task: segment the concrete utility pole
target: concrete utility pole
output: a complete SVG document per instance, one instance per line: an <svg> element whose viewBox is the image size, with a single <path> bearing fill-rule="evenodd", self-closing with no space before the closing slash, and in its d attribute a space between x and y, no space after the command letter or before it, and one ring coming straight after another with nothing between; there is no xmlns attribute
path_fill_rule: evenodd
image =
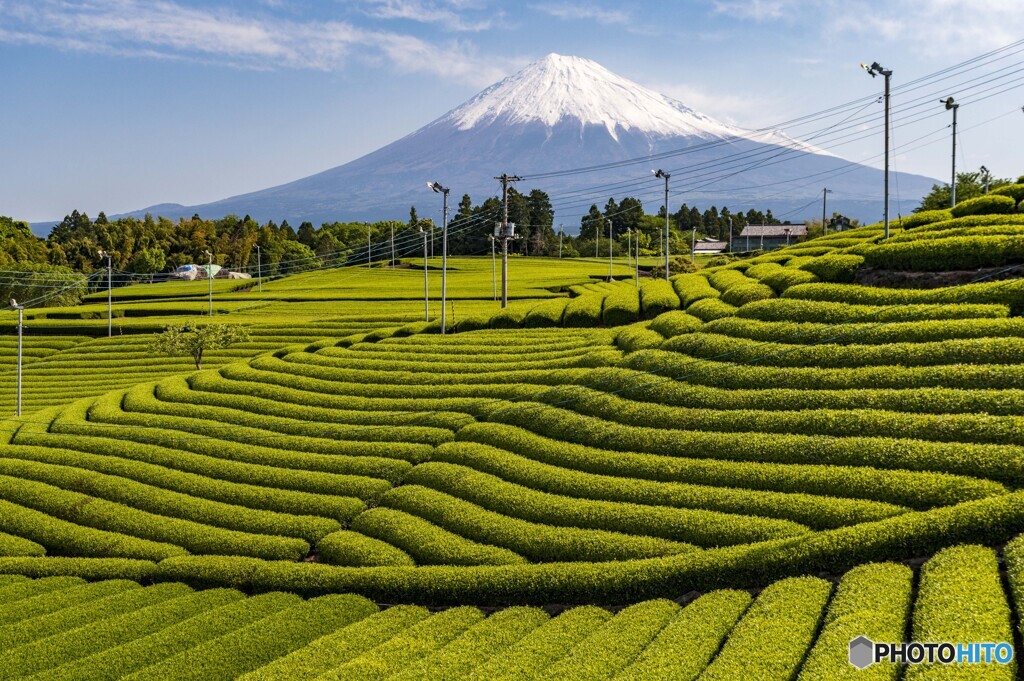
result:
<svg viewBox="0 0 1024 681"><path fill-rule="evenodd" d="M730 215L728 218L729 228L728 250L729 254L733 252L733 223L732 218Z"/></svg>
<svg viewBox="0 0 1024 681"><path fill-rule="evenodd" d="M948 97L946 100L938 100L945 105L946 110L952 110L953 115L952 126L952 162L951 185L951 207L955 207L956 203L956 142L957 120L957 115L959 104L955 102L953 97Z"/></svg>
<svg viewBox="0 0 1024 681"><path fill-rule="evenodd" d="M563 235L564 237L563 230L563 226L564 225L560 224L559 239L559 258L562 259L562 253Z"/></svg>
<svg viewBox="0 0 1024 681"><path fill-rule="evenodd" d="M495 247L495 238L493 235L489 235L489 241L491 242L492 264L492 278L493 300L497 302L497 287L496 270Z"/></svg>
<svg viewBox="0 0 1024 681"><path fill-rule="evenodd" d="M985 185L985 194L987 195L989 192L989 187L990 177L989 172L986 166L982 165L980 169Z"/></svg>
<svg viewBox="0 0 1024 681"><path fill-rule="evenodd" d="M112 255L104 250L99 250L99 258L106 258L107 262L108 298L108 337L112 337Z"/></svg>
<svg viewBox="0 0 1024 681"><path fill-rule="evenodd" d="M669 209L669 180L671 175L660 169L651 171L656 177L663 178L665 183L665 201L664 205L665 211L664 255L665 269L665 280L669 280L670 275L669 270L670 244Z"/></svg>
<svg viewBox="0 0 1024 681"><path fill-rule="evenodd" d="M425 321L429 322L429 294L428 271L428 233L421 225L419 229L423 237L424 268L423 266L424 276L424 291L425 313Z"/></svg>
<svg viewBox="0 0 1024 681"><path fill-rule="evenodd" d="M208 268L207 273L208 277L209 299L209 311L208 316L213 317L213 286L212 253L206 249L205 253L208 257Z"/></svg>
<svg viewBox="0 0 1024 681"><path fill-rule="evenodd" d="M448 218L449 209L448 202L450 189L441 185L439 182L426 183L435 193L439 192L443 194L443 215L442 238L442 281L441 304L441 334L446 334L446 290L447 256Z"/></svg>
<svg viewBox="0 0 1024 681"><path fill-rule="evenodd" d="M369 223L367 226L368 259L367 265L368 269L372 267L372 252L371 233L371 229Z"/></svg>
<svg viewBox="0 0 1024 681"><path fill-rule="evenodd" d="M608 222L609 256L609 282L613 281L613 240L612 242L613 234L613 224L611 218Z"/></svg>
<svg viewBox="0 0 1024 681"><path fill-rule="evenodd" d="M833 193L833 191L827 188L823 188L823 201L822 224L822 235L824 236L827 232L826 217L827 195L829 193Z"/></svg>
<svg viewBox="0 0 1024 681"><path fill-rule="evenodd" d="M695 252L696 232L696 228L694 227L692 232L691 245L691 262L695 264Z"/></svg>
<svg viewBox="0 0 1024 681"><path fill-rule="evenodd" d="M508 254L508 242L514 238L515 225L508 222L508 184L520 181L520 177L503 174L493 179L499 180L502 185L502 221L496 231L502 243L502 279L501 308L507 307L507 292L508 285L507 276Z"/></svg>
<svg viewBox="0 0 1024 681"><path fill-rule="evenodd" d="M635 245L636 249L634 262L635 270L635 285L637 289L639 286L639 255L640 245L639 240L640 232L638 227L637 238L635 241Z"/></svg>
<svg viewBox="0 0 1024 681"><path fill-rule="evenodd" d="M18 333L17 358L17 384L16 407L16 416L20 417L22 413L22 393L23 331L23 314L24 306L18 304L14 298L10 298L10 306L18 311L18 324L17 329Z"/></svg>
<svg viewBox="0 0 1024 681"><path fill-rule="evenodd" d="M261 255L261 251L258 243L255 247L257 252L258 260L258 291L262 293L262 278Z"/></svg>
<svg viewBox="0 0 1024 681"><path fill-rule="evenodd" d="M861 65L873 78L879 75L885 76L884 101L885 118L884 125L884 144L885 148L884 157L884 239L889 239L889 177L890 155L889 141L890 137L890 85L892 70L883 68L877 62L873 62L870 67L862 63Z"/></svg>
<svg viewBox="0 0 1024 681"><path fill-rule="evenodd" d="M627 269L632 270L632 248L631 229L627 227L626 231L627 233Z"/></svg>
<svg viewBox="0 0 1024 681"><path fill-rule="evenodd" d="M391 255L391 267L394 268L396 264L395 250L394 237L394 221L390 221L390 233Z"/></svg>

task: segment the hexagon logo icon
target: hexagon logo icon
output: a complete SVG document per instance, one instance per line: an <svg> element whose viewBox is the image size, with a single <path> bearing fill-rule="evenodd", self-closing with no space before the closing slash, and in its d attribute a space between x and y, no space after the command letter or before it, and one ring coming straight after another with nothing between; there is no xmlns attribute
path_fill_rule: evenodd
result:
<svg viewBox="0 0 1024 681"><path fill-rule="evenodd" d="M874 643L866 637L862 635L850 641L849 645L848 654L849 663L860 670L864 669L874 663Z"/></svg>

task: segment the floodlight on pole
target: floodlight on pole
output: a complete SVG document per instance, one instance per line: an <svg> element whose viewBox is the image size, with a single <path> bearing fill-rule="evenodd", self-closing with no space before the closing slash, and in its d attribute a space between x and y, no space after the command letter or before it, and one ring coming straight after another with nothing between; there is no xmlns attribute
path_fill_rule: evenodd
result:
<svg viewBox="0 0 1024 681"><path fill-rule="evenodd" d="M108 252L102 249L97 252L101 259L106 258L107 262L108 304L108 337L112 337L112 255Z"/></svg>
<svg viewBox="0 0 1024 681"><path fill-rule="evenodd" d="M423 237L423 252L424 262L423 266L424 276L424 292L425 314L425 321L429 322L429 294L428 271L428 233L422 226L419 226L419 230Z"/></svg>
<svg viewBox="0 0 1024 681"><path fill-rule="evenodd" d="M980 171L985 184L985 194L989 194L990 173L986 166L982 165L980 168Z"/></svg>
<svg viewBox="0 0 1024 681"><path fill-rule="evenodd" d="M670 246L669 209L669 182L671 175L660 169L651 171L655 177L664 179L665 187L665 203L664 201L665 217L664 246L665 270L665 280L669 280L670 275L669 270Z"/></svg>
<svg viewBox="0 0 1024 681"><path fill-rule="evenodd" d="M24 306L18 304L14 298L10 298L10 308L18 310L18 324L17 328L18 334L17 357L17 384L16 407L16 416L20 417L22 413L22 378L23 352L23 314Z"/></svg>
<svg viewBox="0 0 1024 681"><path fill-rule="evenodd" d="M951 110L953 115L952 126L952 162L951 185L951 207L955 207L956 203L956 142L957 120L957 115L959 104L955 102L954 98L951 96L943 100L939 100L945 107L947 111Z"/></svg>
<svg viewBox="0 0 1024 681"><path fill-rule="evenodd" d="M873 78L880 74L885 78L884 100L885 116L884 127L885 131L884 138L884 159L884 239L889 239L889 174L890 152L889 146L890 130L890 84L892 73L892 69L886 69L874 61L870 66L861 62L861 67Z"/></svg>
<svg viewBox="0 0 1024 681"><path fill-rule="evenodd" d="M262 293L262 276L261 257L261 253L260 246L256 243L255 248L257 253L258 263L258 291Z"/></svg>
<svg viewBox="0 0 1024 681"><path fill-rule="evenodd" d="M208 316L213 317L213 286L212 253L208 250L203 251L208 258L208 266L207 270L209 297L209 311Z"/></svg>
<svg viewBox="0 0 1024 681"><path fill-rule="evenodd" d="M428 182L427 185L434 193L443 193L443 216L442 239L442 262L441 321L441 334L446 334L446 290L447 256L448 216L449 210L448 201L450 189L436 182Z"/></svg>

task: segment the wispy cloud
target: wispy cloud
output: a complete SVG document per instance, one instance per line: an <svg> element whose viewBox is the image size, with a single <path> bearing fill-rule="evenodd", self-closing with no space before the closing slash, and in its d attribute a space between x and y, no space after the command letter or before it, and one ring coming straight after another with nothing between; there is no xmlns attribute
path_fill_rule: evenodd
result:
<svg viewBox="0 0 1024 681"><path fill-rule="evenodd" d="M557 18L568 20L590 20L607 25L621 25L626 28L632 21L632 16L628 11L617 9L608 9L597 7L591 4L579 3L549 3L532 5L531 8Z"/></svg>
<svg viewBox="0 0 1024 681"><path fill-rule="evenodd" d="M225 8L198 9L167 0L0 0L0 42L46 46L65 50L164 59L186 59L254 69L288 68L330 71L341 70L355 61L382 62L401 72L424 72L477 85L486 85L506 74L500 63L480 57L472 46L463 42L434 43L412 35L383 31L371 31L343 21L294 21L261 14L246 16Z"/></svg>
<svg viewBox="0 0 1024 681"><path fill-rule="evenodd" d="M715 13L724 14L738 18L759 21L774 20L784 18L796 3L791 0L714 0L713 9Z"/></svg>
<svg viewBox="0 0 1024 681"><path fill-rule="evenodd" d="M459 32L477 32L489 29L493 24L493 18L470 18L465 15L468 10L477 10L483 8L479 3L462 0L450 0L443 2L432 0L370 0L368 12L373 17L385 19L401 19L439 25L447 30Z"/></svg>

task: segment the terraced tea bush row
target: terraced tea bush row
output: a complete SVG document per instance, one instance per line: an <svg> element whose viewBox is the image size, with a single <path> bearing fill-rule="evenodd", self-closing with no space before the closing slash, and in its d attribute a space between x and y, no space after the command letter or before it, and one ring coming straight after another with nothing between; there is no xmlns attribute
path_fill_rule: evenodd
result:
<svg viewBox="0 0 1024 681"><path fill-rule="evenodd" d="M732 286L722 293L721 302L737 307L741 307L749 303L770 299L775 297L775 291L770 287L764 284L758 283L754 283L756 284Z"/></svg>
<svg viewBox="0 0 1024 681"><path fill-rule="evenodd" d="M900 218L897 225L902 229L909 230L933 223L940 222L952 219L952 212L948 209L923 211L912 215Z"/></svg>
<svg viewBox="0 0 1024 681"><path fill-rule="evenodd" d="M802 534L808 531L807 527L790 522L707 511L648 506L582 499L536 491L527 487L508 483L492 475L461 466L433 461L414 468L406 482L413 485L421 485L470 502L500 514L547 525L608 530L627 534L659 537L702 546L718 546L753 542L758 540Z"/></svg>
<svg viewBox="0 0 1024 681"><path fill-rule="evenodd" d="M836 283L848 283L853 281L856 272L865 261L862 255L830 253L821 257L812 259L800 265L800 269L809 272L825 282ZM787 287L787 289L794 285L813 282L798 282Z"/></svg>
<svg viewBox="0 0 1024 681"><path fill-rule="evenodd" d="M402 511L424 519L457 535L482 544L503 547L534 562L563 562L616 560L677 554L694 548L688 544L650 537L628 535L617 532L550 525L526 521L491 511L449 495L419 485L404 485L388 492L381 499L382 506Z"/></svg>
<svg viewBox="0 0 1024 681"><path fill-rule="evenodd" d="M1007 317L1009 311L1005 306L990 304L906 304L892 306L855 305L840 303L788 298L752 302L736 312L736 316L764 321L809 322L836 324L855 322L869 322L878 323L929 320L942 320Z"/></svg>
<svg viewBox="0 0 1024 681"><path fill-rule="evenodd" d="M0 624L7 625L45 615L139 587L133 581L112 579L89 583L78 577L45 577L28 581L21 593L14 594L5 590L4 606L0 610Z"/></svg>
<svg viewBox="0 0 1024 681"><path fill-rule="evenodd" d="M1024 310L1022 299L1024 292L1024 279L1003 281L981 282L946 288L930 289L897 289L854 285L816 283L792 287L785 292L784 298L790 298L849 304L890 306L897 305L924 304L936 306L955 303L986 304L1006 305L1014 316L1020 316ZM1004 316L987 314L974 316ZM827 321L821 319L808 321Z"/></svg>
<svg viewBox="0 0 1024 681"><path fill-rule="evenodd" d="M524 327L529 328L561 326L563 317L567 306L568 298L555 298L538 304L531 308L524 320Z"/></svg>
<svg viewBox="0 0 1024 681"><path fill-rule="evenodd" d="M648 328L648 322L642 322L620 328L615 338L616 347L627 353L643 349L659 347L665 339L663 335L658 332Z"/></svg>
<svg viewBox="0 0 1024 681"><path fill-rule="evenodd" d="M510 550L480 543L444 529L416 515L390 508L373 508L357 517L350 526L355 531L393 546L403 551L421 565L500 565L526 563L526 559Z"/></svg>
<svg viewBox="0 0 1024 681"><path fill-rule="evenodd" d="M589 499L647 505L697 509L742 515L786 519L817 529L827 529L890 517L906 511L903 507L878 502L794 493L781 493L694 484L665 482L591 473L536 461L512 452L473 442L458 442L439 446L435 457L440 461L462 465L539 491ZM570 459L561 459L565 464L571 463Z"/></svg>
<svg viewBox="0 0 1024 681"><path fill-rule="evenodd" d="M919 589L913 615L912 641L1013 642L1013 632L1010 621L1010 610L1001 585L996 554L988 547L967 545L944 549L931 558L922 568ZM908 667L905 679L928 679L947 674L953 670L936 663ZM1016 662L1005 665L991 664L982 666L985 678L1000 679L1014 679L1016 675Z"/></svg>
<svg viewBox="0 0 1024 681"><path fill-rule="evenodd" d="M625 284L619 284L604 300L602 315L602 321L607 326L620 326L636 322L640 316L640 296L636 288Z"/></svg>
<svg viewBox="0 0 1024 681"><path fill-rule="evenodd" d="M858 253L864 257L866 266L900 270L935 271L989 267L999 267L1024 261L1024 236L1019 235L987 236L966 236L882 244L865 247Z"/></svg>
<svg viewBox="0 0 1024 681"><path fill-rule="evenodd" d="M709 322L717 319L734 316L738 312L739 308L723 300L716 298L707 298L698 301L686 308L686 312L704 322Z"/></svg>
<svg viewBox="0 0 1024 681"><path fill-rule="evenodd" d="M720 292L724 293L735 287L758 285L758 279L750 277L738 269L733 268L731 269L719 269L712 271L707 271L705 275L711 285Z"/></svg>
<svg viewBox="0 0 1024 681"><path fill-rule="evenodd" d="M703 323L700 319L680 310L676 310L661 314L652 321L650 323L648 328L661 334L664 338L668 338L687 333L691 333L701 328Z"/></svg>
<svg viewBox="0 0 1024 681"><path fill-rule="evenodd" d="M610 458L605 450L545 438L520 428L494 423L486 423L468 427L459 432L459 439L507 450L536 461L595 474L662 482L683 483L813 495L829 495L843 498L863 499L923 509L1006 493L1001 484L970 477L930 473L807 464L780 464L708 459L691 459L639 453L619 453Z"/></svg>
<svg viewBox="0 0 1024 681"><path fill-rule="evenodd" d="M353 531L339 530L323 538L316 546L318 558L324 562L334 565L359 567L366 566L411 566L415 564L408 554L387 543Z"/></svg>
<svg viewBox="0 0 1024 681"><path fill-rule="evenodd" d="M27 539L0 532L0 556L40 556L45 555L45 548L38 544Z"/></svg>
<svg viewBox="0 0 1024 681"><path fill-rule="evenodd" d="M1015 212L1017 201L1012 197L999 194L991 194L959 202L949 210L954 218L970 215L986 215Z"/></svg>
<svg viewBox="0 0 1024 681"><path fill-rule="evenodd" d="M565 308L563 323L565 327L578 327L587 328L599 326L601 320L601 314L607 293L588 293L569 300Z"/></svg>
<svg viewBox="0 0 1024 681"><path fill-rule="evenodd" d="M671 280L674 289L680 299L682 308L687 308L698 300L720 297L720 292L714 287L710 283L704 275L697 273L675 275Z"/></svg>
<svg viewBox="0 0 1024 681"><path fill-rule="evenodd" d="M653 279L640 283L640 302L644 319L652 319L663 313L672 310L678 310L680 306L680 299L670 282L662 279Z"/></svg>
<svg viewBox="0 0 1024 681"><path fill-rule="evenodd" d="M1016 224L1000 224L980 226L959 227L940 230L932 230L917 232L907 232L891 237L887 243L920 242L936 239L942 239L954 237L971 236L1016 235L1024 234L1024 221Z"/></svg>

